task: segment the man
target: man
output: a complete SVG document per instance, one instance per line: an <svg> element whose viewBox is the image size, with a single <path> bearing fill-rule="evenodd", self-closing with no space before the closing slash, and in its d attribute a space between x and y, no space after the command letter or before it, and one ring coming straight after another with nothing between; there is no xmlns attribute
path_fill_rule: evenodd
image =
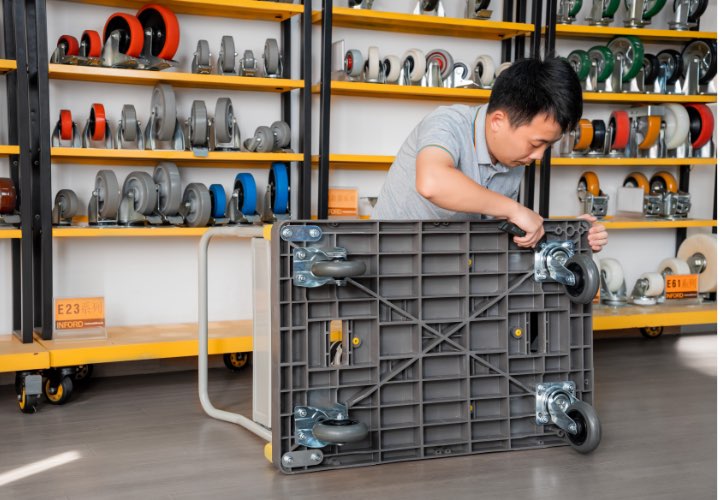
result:
<svg viewBox="0 0 720 500"><path fill-rule="evenodd" d="M506 218L526 232L524 237L514 236L515 243L522 247L534 247L544 234L542 217L516 201L525 165L541 159L546 149L561 138L563 133L574 128L582 115L582 90L575 72L567 62L558 58L550 58L543 61L529 59L517 61L497 78L488 104L474 107L459 105L440 107L424 118L405 141L390 169L372 214L372 219L465 220L485 217ZM587 214L581 217L593 224L587 236L591 247L597 253L607 242L607 233L603 225L596 222L596 218Z"/></svg>

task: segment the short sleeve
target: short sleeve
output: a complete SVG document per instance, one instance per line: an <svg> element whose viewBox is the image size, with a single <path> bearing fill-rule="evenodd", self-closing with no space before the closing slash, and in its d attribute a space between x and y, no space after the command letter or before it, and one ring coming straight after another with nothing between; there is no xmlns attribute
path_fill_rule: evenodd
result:
<svg viewBox="0 0 720 500"><path fill-rule="evenodd" d="M451 157L455 166L459 166L459 161L461 150L461 139L462 129L461 122L455 119L450 114L442 112L436 112L426 116L418 126L417 135L417 149L418 153L422 150L429 147L437 147L446 151Z"/></svg>

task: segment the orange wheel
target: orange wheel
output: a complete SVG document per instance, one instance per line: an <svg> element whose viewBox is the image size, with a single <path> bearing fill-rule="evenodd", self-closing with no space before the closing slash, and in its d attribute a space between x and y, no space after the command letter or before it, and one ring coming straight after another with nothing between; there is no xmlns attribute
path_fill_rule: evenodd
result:
<svg viewBox="0 0 720 500"><path fill-rule="evenodd" d="M83 32L81 39L81 45L86 46L86 56L96 58L101 57L102 49L102 41L100 35L97 31L87 30Z"/></svg>
<svg viewBox="0 0 720 500"><path fill-rule="evenodd" d="M91 136L94 141L100 141L104 139L106 134L106 125L107 127L104 105L95 102L92 106L89 121Z"/></svg>
<svg viewBox="0 0 720 500"><path fill-rule="evenodd" d="M590 120L585 119L581 119L578 124L574 150L579 151L585 150L589 148L592 142L594 135L594 129Z"/></svg>
<svg viewBox="0 0 720 500"><path fill-rule="evenodd" d="M660 116L647 116L647 127L644 139L638 146L639 149L643 150L651 148L657 141L659 137L661 126L661 121L662 121Z"/></svg>
<svg viewBox="0 0 720 500"><path fill-rule="evenodd" d="M139 57L142 51L144 40L143 26L135 16L124 13L115 13L109 17L105 25L103 33L103 39L106 43L113 31L121 31L122 35L120 38L120 52L131 57Z"/></svg>
<svg viewBox="0 0 720 500"><path fill-rule="evenodd" d="M610 124L614 129L612 137L611 148L612 149L622 150L626 148L629 142L630 136L630 122L629 117L626 111L618 110L612 112L610 119Z"/></svg>
<svg viewBox="0 0 720 500"><path fill-rule="evenodd" d="M17 196L15 186L13 180L10 178L0 178L0 214L12 214L16 208Z"/></svg>
<svg viewBox="0 0 720 500"><path fill-rule="evenodd" d="M160 58L169 60L173 58L179 46L180 34L179 24L176 15L169 9L161 5L153 4L148 4L143 7L137 12L137 16L143 28L152 28L154 35L153 40L152 55Z"/></svg>
<svg viewBox="0 0 720 500"><path fill-rule="evenodd" d="M63 35L58 39L57 46L64 46L66 55L79 55L79 45L78 41L75 37L68 35Z"/></svg>
<svg viewBox="0 0 720 500"><path fill-rule="evenodd" d="M677 193L677 182L674 176L669 171L662 171L655 174L650 180L650 190L654 193Z"/></svg>
<svg viewBox="0 0 720 500"><path fill-rule="evenodd" d="M597 175L591 171L584 172L579 182L578 189L582 191L582 187L584 187L586 192L594 196L598 196L600 193L599 180Z"/></svg>
<svg viewBox="0 0 720 500"><path fill-rule="evenodd" d="M650 184L646 176L639 172L633 172L628 175L625 179L623 183L623 187L635 187L643 189L644 194L649 194L650 190Z"/></svg>
<svg viewBox="0 0 720 500"><path fill-rule="evenodd" d="M71 140L73 133L73 124L71 112L72 111L64 109L60 111L60 136L62 140Z"/></svg>

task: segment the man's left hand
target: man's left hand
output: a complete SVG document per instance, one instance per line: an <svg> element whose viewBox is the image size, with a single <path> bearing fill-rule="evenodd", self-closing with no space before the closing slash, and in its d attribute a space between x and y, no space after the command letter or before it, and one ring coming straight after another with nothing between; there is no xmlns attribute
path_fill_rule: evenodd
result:
<svg viewBox="0 0 720 500"><path fill-rule="evenodd" d="M588 234L588 241L594 253L596 253L601 251L608 241L608 234L605 226L597 221L597 217L589 214L584 214L578 218L591 223L592 225Z"/></svg>

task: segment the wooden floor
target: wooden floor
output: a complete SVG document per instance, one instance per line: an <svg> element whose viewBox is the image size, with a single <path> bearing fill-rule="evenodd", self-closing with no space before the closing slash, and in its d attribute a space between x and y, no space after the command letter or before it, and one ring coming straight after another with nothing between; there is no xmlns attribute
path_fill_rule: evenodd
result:
<svg viewBox="0 0 720 500"><path fill-rule="evenodd" d="M638 339L596 340L596 404L603 426L603 441L595 453L583 457L567 447L521 452L506 452L287 476L274 469L264 458L262 441L234 425L207 418L198 404L195 372L96 379L88 389L74 395L74 400L63 408L44 405L37 415L21 415L12 401L12 386L0 386L0 499L116 498L145 499L239 498L244 499L416 499L644 499L691 500L716 498L716 335L663 336L653 341ZM216 406L250 415L251 379L248 373L237 375L218 368L211 373L211 396ZM14 481L11 476L48 457L78 457L77 460Z"/></svg>

